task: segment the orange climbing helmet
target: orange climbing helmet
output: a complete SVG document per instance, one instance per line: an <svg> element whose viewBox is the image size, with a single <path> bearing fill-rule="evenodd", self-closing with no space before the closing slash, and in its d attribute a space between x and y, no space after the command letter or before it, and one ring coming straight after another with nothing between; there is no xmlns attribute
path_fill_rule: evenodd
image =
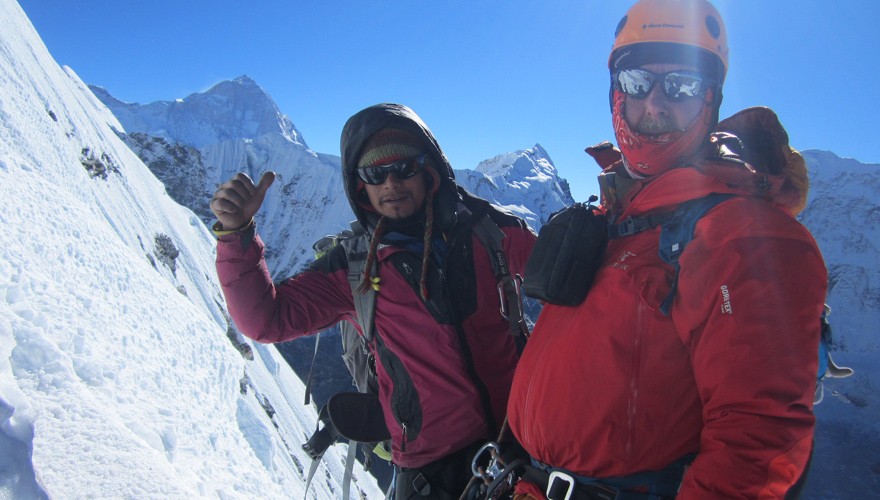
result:
<svg viewBox="0 0 880 500"><path fill-rule="evenodd" d="M631 68L650 63L680 63L693 65L711 73L720 88L726 75L728 64L728 50L726 29L719 13L713 5L706 0L640 0L629 9L619 23L615 32L615 39L609 59L609 68L612 73L620 69Z"/></svg>

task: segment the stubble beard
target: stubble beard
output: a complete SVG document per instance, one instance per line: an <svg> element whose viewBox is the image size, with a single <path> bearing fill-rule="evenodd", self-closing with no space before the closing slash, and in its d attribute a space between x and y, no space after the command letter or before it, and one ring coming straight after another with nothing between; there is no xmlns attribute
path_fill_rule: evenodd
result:
<svg viewBox="0 0 880 500"><path fill-rule="evenodd" d="M680 131L680 129L676 126L671 117L650 117L646 116L638 123L634 129L634 132L641 135L655 136Z"/></svg>

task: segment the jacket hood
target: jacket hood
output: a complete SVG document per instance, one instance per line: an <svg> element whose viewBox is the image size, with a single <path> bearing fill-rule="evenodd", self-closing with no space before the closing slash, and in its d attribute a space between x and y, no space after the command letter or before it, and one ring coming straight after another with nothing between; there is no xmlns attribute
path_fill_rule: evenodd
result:
<svg viewBox="0 0 880 500"><path fill-rule="evenodd" d="M772 110L763 106L746 109L718 123L708 142L690 162L651 179L641 180L630 178L621 167L620 152L609 143L605 142L586 150L604 170L599 179L604 204L614 214L637 215L665 207L672 207L685 201L713 193L727 193L762 197L784 207L795 216L805 207L809 186L806 167L803 156L789 146L787 133Z"/></svg>
<svg viewBox="0 0 880 500"><path fill-rule="evenodd" d="M390 103L384 103L371 106L360 111L351 117L344 125L340 141L342 172L345 192L353 211L361 225L369 231L374 229L379 218L378 214L373 210L366 196L363 183L356 174L357 164L364 146L370 137L379 130L392 127L404 130L423 140L425 148L433 160L433 183L440 183L428 187L435 191L434 200L435 221L442 230L447 230L455 224L455 210L459 197L452 167L427 125L414 111L405 105Z"/></svg>

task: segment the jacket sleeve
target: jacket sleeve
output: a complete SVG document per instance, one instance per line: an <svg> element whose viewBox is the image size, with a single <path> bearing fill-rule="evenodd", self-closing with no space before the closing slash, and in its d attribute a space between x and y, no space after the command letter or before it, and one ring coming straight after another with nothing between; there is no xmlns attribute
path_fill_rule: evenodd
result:
<svg viewBox="0 0 880 500"><path fill-rule="evenodd" d="M271 343L287 341L301 336L318 332L344 319L351 317L354 308L347 276L344 251L340 245L320 259L307 270L277 285L272 282L265 260L263 241L251 230L220 236L218 240L216 268L231 316L237 327L248 337L261 343Z"/></svg>
<svg viewBox="0 0 880 500"><path fill-rule="evenodd" d="M684 343L689 346L696 384L703 406L703 426L699 455L686 473L677 499L723 498L783 498L804 476L811 453L815 420L812 409L818 362L819 320L826 293L827 274L818 247L808 231L786 213L762 200L736 199L718 206L700 221L694 239L682 255L679 288L672 316Z"/></svg>

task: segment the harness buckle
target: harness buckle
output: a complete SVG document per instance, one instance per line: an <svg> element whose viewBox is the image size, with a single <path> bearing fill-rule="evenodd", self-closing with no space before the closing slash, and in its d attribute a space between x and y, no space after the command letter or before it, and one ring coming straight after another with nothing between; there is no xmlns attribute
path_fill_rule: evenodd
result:
<svg viewBox="0 0 880 500"><path fill-rule="evenodd" d="M616 226L617 232L616 236L620 237L624 236L628 236L636 233L636 222L634 218L630 216L623 220Z"/></svg>
<svg viewBox="0 0 880 500"><path fill-rule="evenodd" d="M550 473L545 494L548 500L570 500L575 489L575 482L574 478L567 474L557 470L555 470Z"/></svg>

